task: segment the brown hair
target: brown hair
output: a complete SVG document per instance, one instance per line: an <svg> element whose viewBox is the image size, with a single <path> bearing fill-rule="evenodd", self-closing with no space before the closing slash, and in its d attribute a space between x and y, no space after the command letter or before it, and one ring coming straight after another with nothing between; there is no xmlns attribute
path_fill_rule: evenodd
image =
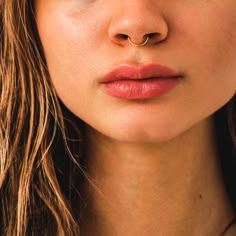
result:
<svg viewBox="0 0 236 236"><path fill-rule="evenodd" d="M11 0L0 0L0 234L9 236L36 235L79 235L78 219L79 215L79 185L82 177L86 176L81 167L81 151L75 148L81 146L80 134L76 128L80 126L77 119L68 111L58 99L49 78L45 59L36 28L32 1L23 0L19 1ZM222 155L222 167L227 189L236 209L236 193L235 179L236 165L234 155L236 139L234 98L216 114L216 126L219 143L219 150ZM78 207L72 207L73 202ZM77 208L78 211L71 211Z"/></svg>
<svg viewBox="0 0 236 236"><path fill-rule="evenodd" d="M0 0L0 7L0 131L0 231L1 235L17 236L28 235L79 235L79 229L71 206L72 198L76 199L72 182L73 168L80 168L78 162L70 152L68 138L65 127L65 116L62 112L62 107L50 82L44 57L35 25L32 1L23 0L19 1L9 0ZM63 163L63 161L71 164L63 166L64 170L59 170L55 163ZM66 181L64 190L59 180ZM63 144L60 151L54 148ZM61 171L64 175L60 178ZM69 122L71 127L74 123Z"/></svg>

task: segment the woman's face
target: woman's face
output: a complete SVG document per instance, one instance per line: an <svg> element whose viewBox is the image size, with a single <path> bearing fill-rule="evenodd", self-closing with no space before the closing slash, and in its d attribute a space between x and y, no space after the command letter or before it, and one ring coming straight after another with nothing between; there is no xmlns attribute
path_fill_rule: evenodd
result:
<svg viewBox="0 0 236 236"><path fill-rule="evenodd" d="M164 141L176 137L208 117L225 104L235 94L236 84L236 0L89 0L36 0L36 12L37 24L52 81L60 98L69 109L91 127L104 135L120 141ZM127 67L134 69L147 67L151 64L162 64L174 69L183 76L175 83L164 81L162 85L156 79L143 81L134 79L135 75L129 74L127 80L110 82L104 86L104 75L116 68L120 68L108 79L116 79L117 73L125 74ZM141 42L145 34L152 34L147 44L141 47L136 47L130 44L126 36L130 37L135 42ZM151 65L147 72L155 73ZM140 90L147 88L147 94ZM152 94L153 87L158 90ZM110 90L104 89L110 86ZM158 67L153 68L158 71Z"/></svg>

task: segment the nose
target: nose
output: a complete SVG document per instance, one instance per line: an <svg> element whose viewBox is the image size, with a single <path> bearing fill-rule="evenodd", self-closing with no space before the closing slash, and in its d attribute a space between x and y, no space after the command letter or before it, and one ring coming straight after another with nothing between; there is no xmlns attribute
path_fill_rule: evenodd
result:
<svg viewBox="0 0 236 236"><path fill-rule="evenodd" d="M153 45L159 43L167 38L168 34L168 26L166 21L160 11L160 8L153 1L145 0L138 0L134 1L130 0L117 0L121 3L115 4L115 8L113 8L112 15L108 31L110 39L112 42L120 46L131 45L130 43L133 42L133 45ZM147 38L149 41L145 42Z"/></svg>

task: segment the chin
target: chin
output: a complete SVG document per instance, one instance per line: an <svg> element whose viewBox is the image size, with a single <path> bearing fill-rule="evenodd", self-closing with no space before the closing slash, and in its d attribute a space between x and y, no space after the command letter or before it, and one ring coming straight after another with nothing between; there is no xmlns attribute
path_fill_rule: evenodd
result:
<svg viewBox="0 0 236 236"><path fill-rule="evenodd" d="M170 128L160 127L158 127L158 125L154 127L141 126L143 127L124 126L126 127L118 127L111 129L97 131L100 133L110 139L115 140L120 142L131 143L159 143L166 142L174 138L179 135L178 131L174 128Z"/></svg>

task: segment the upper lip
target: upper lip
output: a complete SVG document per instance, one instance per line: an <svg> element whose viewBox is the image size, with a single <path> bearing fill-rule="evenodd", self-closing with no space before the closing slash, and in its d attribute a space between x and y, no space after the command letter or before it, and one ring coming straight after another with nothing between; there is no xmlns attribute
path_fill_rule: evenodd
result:
<svg viewBox="0 0 236 236"><path fill-rule="evenodd" d="M153 63L149 64L135 65L124 64L120 65L117 67L113 69L104 75L102 81L104 83L121 80L139 80L143 79L160 78L169 78L182 77L182 75L177 71L176 70L165 65L164 65Z"/></svg>

